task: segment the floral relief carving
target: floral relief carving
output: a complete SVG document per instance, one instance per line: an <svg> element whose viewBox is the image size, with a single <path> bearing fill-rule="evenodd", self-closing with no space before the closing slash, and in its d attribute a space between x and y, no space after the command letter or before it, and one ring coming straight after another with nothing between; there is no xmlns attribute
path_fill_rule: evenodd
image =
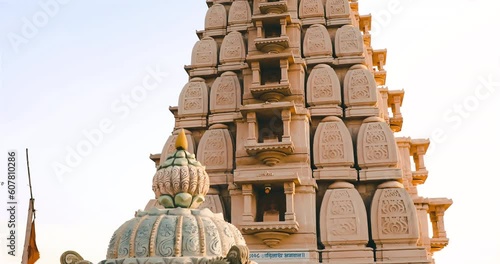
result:
<svg viewBox="0 0 500 264"><path fill-rule="evenodd" d="M382 233L385 234L408 234L408 218L404 216L394 216L392 217L382 217Z"/></svg>
<svg viewBox="0 0 500 264"><path fill-rule="evenodd" d="M232 147L230 136L227 128L218 128L216 129L211 129L207 130L201 139L199 145L198 153L198 157L201 163L205 166L207 170L211 170L211 176L217 171L229 171L232 167L232 159L231 155Z"/></svg>
<svg viewBox="0 0 500 264"><path fill-rule="evenodd" d="M330 122L331 123L327 123L322 131L321 138L321 154L322 158L330 161L343 160L344 158L344 147L342 135L339 129L338 124Z"/></svg>
<svg viewBox="0 0 500 264"><path fill-rule="evenodd" d="M220 84L217 88L217 92L216 103L217 105L222 106L230 105L234 104L235 99L236 95L236 91L234 83L230 80L224 79L223 78Z"/></svg>
<svg viewBox="0 0 500 264"><path fill-rule="evenodd" d="M368 241L368 223L364 204L360 195L353 185L349 183L341 181L337 181L330 185L325 193L321 207L320 216L320 220L321 242L328 248L333 247L359 244Z"/></svg>
<svg viewBox="0 0 500 264"><path fill-rule="evenodd" d="M363 47L359 44L363 44L359 41L361 36L359 30L357 32L357 29L351 26L348 27L343 27L344 30L343 30L339 32L340 36L339 38L340 50L341 53L362 53L363 51Z"/></svg>
<svg viewBox="0 0 500 264"><path fill-rule="evenodd" d="M331 231L333 235L337 236L346 235L352 235L357 233L357 227L356 218L354 217L349 217L347 218L334 218L331 225L332 227Z"/></svg>
<svg viewBox="0 0 500 264"><path fill-rule="evenodd" d="M312 27L310 30L309 38L307 39L308 43L308 46L311 51L316 51L325 50L326 48L326 44L324 40L324 36L322 31L320 27Z"/></svg>
<svg viewBox="0 0 500 264"><path fill-rule="evenodd" d="M205 37L197 42L193 48L192 57L192 67L212 67L216 66L217 62L217 44L213 38L209 37Z"/></svg>
<svg viewBox="0 0 500 264"><path fill-rule="evenodd" d="M236 1L232 3L232 4L229 11L228 20L229 24L237 24L246 23L250 22L250 7L247 1Z"/></svg>
<svg viewBox="0 0 500 264"><path fill-rule="evenodd" d="M220 59L222 63L233 62L243 62L245 59L245 45L241 33L234 31L225 36L221 45L221 50Z"/></svg>
<svg viewBox="0 0 500 264"><path fill-rule="evenodd" d="M387 138L383 129L380 123L368 123L365 136L365 151L366 159L371 161L376 160L389 160L389 148Z"/></svg>
<svg viewBox="0 0 500 264"><path fill-rule="evenodd" d="M329 0L328 2L327 0L327 5L331 11L330 15L331 14L343 14L347 12L346 7L345 0Z"/></svg>
<svg viewBox="0 0 500 264"><path fill-rule="evenodd" d="M240 86L238 78L235 73L231 72L225 72L219 77L217 77L212 86L211 93L211 99L210 108L212 113L223 112L235 111L237 109L240 96Z"/></svg>
<svg viewBox="0 0 500 264"><path fill-rule="evenodd" d="M184 109L187 110L195 110L202 109L202 99L200 98L188 98L184 99Z"/></svg>
<svg viewBox="0 0 500 264"><path fill-rule="evenodd" d="M359 100L366 99L370 98L370 83L368 79L368 77L364 72L363 70L359 69L355 70L353 70L350 80L350 95L352 100Z"/></svg>
<svg viewBox="0 0 500 264"><path fill-rule="evenodd" d="M179 117L188 114L206 114L208 106L208 102L204 101L209 98L207 98L207 89L203 79L201 78L193 78L183 89L179 98Z"/></svg>
<svg viewBox="0 0 500 264"><path fill-rule="evenodd" d="M330 66L323 64L319 64L313 68L307 82L307 91L308 89L307 99L309 104L314 106L324 104L333 104L338 105L341 101L340 83L336 74L334 70Z"/></svg>
<svg viewBox="0 0 500 264"><path fill-rule="evenodd" d="M365 151L367 160L373 161L374 160L384 160L388 159L389 155L388 150L388 146L386 145L373 145L369 146L366 146Z"/></svg>
<svg viewBox="0 0 500 264"><path fill-rule="evenodd" d="M207 11L205 19L205 29L207 29L224 28L226 25L226 12L225 7L219 4L215 4Z"/></svg>
<svg viewBox="0 0 500 264"><path fill-rule="evenodd" d="M300 3L301 18L309 17L314 16L323 16L324 12L323 9L323 5L321 1L322 0L302 0Z"/></svg>
<svg viewBox="0 0 500 264"><path fill-rule="evenodd" d="M314 78L312 82L314 88L313 91L313 96L315 99L334 96L333 95L333 80L331 79L330 72L326 69L318 69Z"/></svg>
<svg viewBox="0 0 500 264"><path fill-rule="evenodd" d="M393 189L385 189L382 194L379 203L379 211L381 222L382 234L391 234L396 235L405 234L409 234L409 221L408 219L409 211L405 204L404 197L399 193L405 190L401 188L395 188Z"/></svg>
<svg viewBox="0 0 500 264"><path fill-rule="evenodd" d="M331 209L333 214L338 215L346 215L353 214L354 212L354 207L351 200L336 200L332 201L332 205ZM335 199L339 199L341 198L337 198Z"/></svg>

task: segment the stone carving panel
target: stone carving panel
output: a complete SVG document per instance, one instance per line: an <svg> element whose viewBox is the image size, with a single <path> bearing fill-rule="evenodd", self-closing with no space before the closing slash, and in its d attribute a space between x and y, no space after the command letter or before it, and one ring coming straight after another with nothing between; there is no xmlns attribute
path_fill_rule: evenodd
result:
<svg viewBox="0 0 500 264"><path fill-rule="evenodd" d="M314 67L311 72L308 78L307 83L307 103L312 106L321 105L341 105L341 89L339 80L333 68L328 65L324 64L319 64Z"/></svg>
<svg viewBox="0 0 500 264"><path fill-rule="evenodd" d="M238 31L233 31L224 37L223 41L221 45L220 54L220 63L224 64L231 63L243 63L245 60L246 51L245 46L242 35Z"/></svg>
<svg viewBox="0 0 500 264"><path fill-rule="evenodd" d="M358 163L361 168L382 167L393 167L397 166L398 158L397 145L393 134L389 126L383 119L376 117L371 117L364 120L358 133L357 144L357 151Z"/></svg>
<svg viewBox="0 0 500 264"><path fill-rule="evenodd" d="M217 64L217 43L213 38L209 37L204 37L204 38L196 42L193 48L192 53L191 62L191 66L195 68L206 67L215 67Z"/></svg>
<svg viewBox="0 0 500 264"><path fill-rule="evenodd" d="M326 192L321 206L320 219L321 241L327 246L333 247L347 245L356 245L362 247L368 242L368 225L366 211L362 198L352 184L345 182L339 181L329 186Z"/></svg>
<svg viewBox="0 0 500 264"><path fill-rule="evenodd" d="M350 14L350 10L349 1L347 0L327 0L326 3L325 9L326 11L326 15L327 19L344 18L348 18Z"/></svg>
<svg viewBox="0 0 500 264"><path fill-rule="evenodd" d="M205 165L206 170L209 175L214 172L231 172L233 168L233 143L229 131L226 126L220 125L213 125L210 129L205 132L202 137L199 144L197 156L201 164Z"/></svg>
<svg viewBox="0 0 500 264"><path fill-rule="evenodd" d="M372 236L378 246L386 244L411 244L415 245L419 236L417 212L412 199L401 183L394 181L390 181L380 185L375 193L372 203L371 213L372 229Z"/></svg>
<svg viewBox="0 0 500 264"><path fill-rule="evenodd" d="M304 37L303 45L304 47L304 57L321 56L332 56L333 52L332 43L327 30L325 26L319 24L315 24L308 28Z"/></svg>
<svg viewBox="0 0 500 264"><path fill-rule="evenodd" d="M377 100L377 96L376 83L374 78L370 71L363 65L359 64L351 67L348 71L344 79L344 102L346 106L372 106L376 104Z"/></svg>
<svg viewBox="0 0 500 264"><path fill-rule="evenodd" d="M314 140L314 165L319 168L332 166L337 166L341 165L351 167L354 163L354 156L352 140L351 136L346 126L340 118L331 116L322 120L315 133Z"/></svg>
<svg viewBox="0 0 500 264"><path fill-rule="evenodd" d="M338 29L335 35L335 52L337 57L356 56L361 56L363 53L363 39L361 33L359 29L351 25L345 25Z"/></svg>
<svg viewBox="0 0 500 264"><path fill-rule="evenodd" d="M193 116L202 116L207 115L208 111L208 93L206 84L204 79L196 77L191 79L184 87L179 97L178 106L178 117Z"/></svg>
<svg viewBox="0 0 500 264"><path fill-rule="evenodd" d="M323 4L321 0L301 0L299 4L299 17L302 18L320 17L324 17L324 8Z"/></svg>
<svg viewBox="0 0 500 264"><path fill-rule="evenodd" d="M251 23L251 9L249 4L248 1L244 0L237 0L232 3L232 4L229 10L228 20L228 24L231 25L239 25L237 24L245 25L249 23Z"/></svg>
<svg viewBox="0 0 500 264"><path fill-rule="evenodd" d="M240 83L236 74L232 72L224 72L221 76L217 78L212 85L211 89L210 98L210 109L211 113L230 112L237 111L240 105L241 91Z"/></svg>
<svg viewBox="0 0 500 264"><path fill-rule="evenodd" d="M225 29L227 25L227 16L225 7L221 4L213 4L208 10L206 14L205 21L205 30L221 29Z"/></svg>

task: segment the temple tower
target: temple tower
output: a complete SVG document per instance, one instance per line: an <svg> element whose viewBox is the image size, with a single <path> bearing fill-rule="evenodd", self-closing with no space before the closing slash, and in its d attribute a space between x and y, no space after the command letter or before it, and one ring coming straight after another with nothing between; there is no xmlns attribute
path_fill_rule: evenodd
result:
<svg viewBox="0 0 500 264"><path fill-rule="evenodd" d="M201 206L221 214L242 232L250 251L250 258L260 263L280 261L294 263L433 263L433 253L445 247L448 241L444 227L444 213L453 201L445 198L426 198L418 195L417 186L428 178L423 158L430 142L426 139L396 138L393 133L401 131L403 120L401 109L404 90L389 90L385 83L386 49L374 50L371 46L371 15L359 15L357 1L339 0L206 0L208 7L203 30L196 31L199 39L193 48L190 65L185 66L189 79L179 96L178 106L169 107L175 118L175 127L164 146L162 153L150 156L158 167L175 149L174 144L181 128L185 130L189 151L196 154L210 178L210 188ZM154 198L146 207L161 206Z"/></svg>

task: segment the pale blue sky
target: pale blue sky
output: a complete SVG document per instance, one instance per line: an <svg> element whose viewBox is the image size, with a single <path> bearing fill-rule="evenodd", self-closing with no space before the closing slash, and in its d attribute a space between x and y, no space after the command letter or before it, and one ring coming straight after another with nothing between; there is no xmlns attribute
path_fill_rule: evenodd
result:
<svg viewBox="0 0 500 264"><path fill-rule="evenodd" d="M0 0L0 157L6 157L7 150L16 149L20 157L18 187L18 233L24 234L29 192L27 188L24 149L30 148L30 159L37 213L37 239L41 255L37 264L57 264L60 254L66 250L75 250L95 263L105 258L108 242L113 232L119 225L133 216L135 210L142 209L153 194L150 187L155 167L148 157L150 153L159 153L173 126L173 118L167 106L177 105L178 94L188 78L182 66L190 63L191 49L197 38L194 30L202 29L206 8L205 1L60 0L51 17L40 5L50 0ZM430 197L449 197L455 201L444 217L450 245L435 255L436 263L500 263L499 225L500 215L496 201L498 177L495 166L498 162L496 152L500 147L498 125L493 123L498 120L500 95L500 57L498 32L500 21L498 4L494 0L418 1L380 0L374 1L360 0L361 14L373 14L372 46L376 49L387 48L387 84L390 89L406 89L403 106L404 128L398 135L416 138L430 138L434 143L424 162L430 172L428 182L419 189L421 194ZM7 192L5 185L0 187L0 263L20 263L19 258L7 257L4 243L7 230L5 209ZM81 160L66 160L73 150L84 145L91 147ZM37 32L27 36L22 29L35 18L41 19ZM145 78L158 87L140 94L137 89ZM54 167L58 164L66 165L69 170L58 178ZM94 143L88 143L87 134L94 134ZM6 171L6 162L0 162L0 171ZM25 238L21 236L17 241L20 248ZM95 137L97 129L101 129L102 137ZM49 20L43 22L44 13Z"/></svg>

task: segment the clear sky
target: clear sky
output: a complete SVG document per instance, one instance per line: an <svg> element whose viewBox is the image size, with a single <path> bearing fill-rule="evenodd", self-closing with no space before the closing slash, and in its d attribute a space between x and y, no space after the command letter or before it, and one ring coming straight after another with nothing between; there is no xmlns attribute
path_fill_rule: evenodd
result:
<svg viewBox="0 0 500 264"><path fill-rule="evenodd" d="M85 258L96 263L104 259L110 237L120 224L133 217L135 210L142 209L153 196L151 181L155 170L148 154L160 152L173 127L173 118L167 108L176 104L181 89L189 78L182 67L190 62L191 50L197 38L194 30L203 29L206 1L58 0L0 0L0 164L0 182L6 182L7 151L17 149L19 160L17 190L18 257L8 257L5 242L7 235L7 185L0 186L0 263L20 263L29 194L24 149L29 147L33 190L35 196L37 239L41 257L37 264L58 264L60 254L67 250L76 250ZM498 120L500 96L500 19L498 2L491 0L464 0L446 1L424 0L360 0L360 14L372 14L372 46L376 49L387 48L387 84L390 89L405 89L402 111L404 119L403 130L397 135L432 139L431 148L425 158L426 167L430 171L428 181L418 189L423 196L452 198L454 202L445 215L445 223L450 243L444 250L435 254L436 263L471 263L500 264L500 211L498 207L498 174L499 126L493 124Z"/></svg>

